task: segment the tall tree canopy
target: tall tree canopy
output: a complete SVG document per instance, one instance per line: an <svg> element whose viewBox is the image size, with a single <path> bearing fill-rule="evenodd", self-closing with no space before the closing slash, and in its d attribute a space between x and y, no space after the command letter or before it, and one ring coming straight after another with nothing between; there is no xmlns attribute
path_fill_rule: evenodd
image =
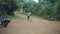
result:
<svg viewBox="0 0 60 34"><path fill-rule="evenodd" d="M19 8L18 2L19 3L18 1L20 0L0 0L0 13L3 15L13 15L13 11L14 11Z"/></svg>
<svg viewBox="0 0 60 34"><path fill-rule="evenodd" d="M58 13L60 13L60 3L59 5L60 1L60 0L43 0L43 2L39 2L42 0L38 0L40 1L37 3L36 2L32 0L28 1L22 0L0 0L0 15L7 15L5 14L9 15L13 15L13 12L19 8L22 7L25 11L29 10L32 11L33 16L34 15L41 16L47 19L48 16L51 15L51 18L49 19L54 20L58 20Z"/></svg>
<svg viewBox="0 0 60 34"><path fill-rule="evenodd" d="M25 4L25 6L24 6L26 10L30 10L31 11L31 10L34 10L32 11L32 14L34 14L34 15L42 16L47 19L48 16L51 15L51 20L58 20L58 13L60 13L60 4L59 4L60 3L60 0L43 0L43 2L40 2L41 0L39 0L39 2L37 3L33 1L32 2L29 2L27 4ZM31 10L30 10L31 9Z"/></svg>

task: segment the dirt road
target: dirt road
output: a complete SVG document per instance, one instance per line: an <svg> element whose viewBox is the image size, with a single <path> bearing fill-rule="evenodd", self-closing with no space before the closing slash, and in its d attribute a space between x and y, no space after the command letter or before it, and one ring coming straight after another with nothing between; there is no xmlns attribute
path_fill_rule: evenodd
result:
<svg viewBox="0 0 60 34"><path fill-rule="evenodd" d="M48 21L46 20L33 17L32 18L32 22L28 22L26 18L26 16L22 15L24 16L20 15L22 16L18 16L22 18L20 19L12 20L10 24L9 24L7 28L2 28L1 32L0 33L1 34L60 34L60 22L56 21L58 22L52 21Z"/></svg>

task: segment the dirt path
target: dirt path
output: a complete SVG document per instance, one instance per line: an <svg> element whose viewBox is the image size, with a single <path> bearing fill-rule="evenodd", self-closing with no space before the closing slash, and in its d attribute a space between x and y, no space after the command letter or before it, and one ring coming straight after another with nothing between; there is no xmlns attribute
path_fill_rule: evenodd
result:
<svg viewBox="0 0 60 34"><path fill-rule="evenodd" d="M53 21L49 21L45 20L32 17L32 22L28 22L26 18L26 16L21 16L20 15L21 19L12 20L10 24L9 24L7 28L2 28L1 33L2 34L60 34L60 22L56 21L58 22Z"/></svg>

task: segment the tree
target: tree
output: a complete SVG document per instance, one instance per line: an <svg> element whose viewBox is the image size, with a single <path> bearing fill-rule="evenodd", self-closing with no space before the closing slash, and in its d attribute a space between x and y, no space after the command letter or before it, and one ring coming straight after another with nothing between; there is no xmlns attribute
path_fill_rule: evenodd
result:
<svg viewBox="0 0 60 34"><path fill-rule="evenodd" d="M18 1L20 0L15 1L17 0L0 0L0 7L1 5L0 9L1 13L5 15L13 15L14 13L13 12L17 9L18 9L19 6L17 1Z"/></svg>

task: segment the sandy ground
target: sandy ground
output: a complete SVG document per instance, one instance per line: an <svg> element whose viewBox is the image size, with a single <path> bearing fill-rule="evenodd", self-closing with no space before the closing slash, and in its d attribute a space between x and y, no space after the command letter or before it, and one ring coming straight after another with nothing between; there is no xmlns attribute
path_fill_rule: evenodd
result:
<svg viewBox="0 0 60 34"><path fill-rule="evenodd" d="M22 18L20 19L12 20L11 23L10 22L7 28L0 28L0 34L60 34L60 22L56 21L48 21L46 20L33 17L32 16L32 21L30 21L28 22L26 18L26 16L22 15L18 17Z"/></svg>

